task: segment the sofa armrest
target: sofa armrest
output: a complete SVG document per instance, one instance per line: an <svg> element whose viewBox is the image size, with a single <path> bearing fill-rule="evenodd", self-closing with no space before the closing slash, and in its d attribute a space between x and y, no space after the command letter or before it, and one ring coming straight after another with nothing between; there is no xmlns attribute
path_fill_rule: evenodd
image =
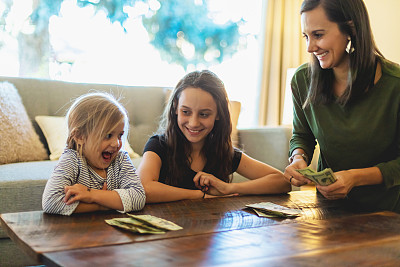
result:
<svg viewBox="0 0 400 267"><path fill-rule="evenodd" d="M289 126L277 126L273 127L265 126L267 127L248 128L238 129L239 136L240 148L248 155L258 160L268 164L282 171L283 171L288 164L289 141L292 134L292 128Z"/></svg>

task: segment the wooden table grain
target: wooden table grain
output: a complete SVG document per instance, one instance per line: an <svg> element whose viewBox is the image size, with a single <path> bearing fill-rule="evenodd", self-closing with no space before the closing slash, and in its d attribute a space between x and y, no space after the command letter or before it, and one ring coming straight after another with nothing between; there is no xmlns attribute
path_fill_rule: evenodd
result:
<svg viewBox="0 0 400 267"><path fill-rule="evenodd" d="M350 265L366 265L379 262L388 265L400 262L399 254L400 234L400 214L389 212L368 212L350 208L345 201L329 201L311 191L295 191L288 194L278 195L243 196L237 197L179 201L167 203L149 204L141 211L134 214L149 214L172 221L182 226L183 230L167 232L163 235L141 235L117 229L106 224L105 219L128 216L117 212L103 212L83 214L75 214L71 216L49 215L40 211L32 212L2 214L1 219L3 227L11 238L26 252L39 262L51 266L87 266L95 264L101 266L213 266L217 265L242 266L319 266L346 262ZM302 211L301 216L293 219L271 218L259 217L246 207L246 204L269 201L292 208L297 208Z"/></svg>

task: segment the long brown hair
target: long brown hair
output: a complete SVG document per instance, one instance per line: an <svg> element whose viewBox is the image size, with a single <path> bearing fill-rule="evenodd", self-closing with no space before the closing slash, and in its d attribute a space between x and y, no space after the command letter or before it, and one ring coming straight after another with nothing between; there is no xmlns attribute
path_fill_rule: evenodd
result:
<svg viewBox="0 0 400 267"><path fill-rule="evenodd" d="M321 5L330 21L336 23L342 33L349 36L354 52L349 54L350 61L350 65L348 77L348 85L344 93L337 100L338 103L345 105L352 102L367 91L371 84L375 71L375 64L379 57L385 58L376 46L371 29L368 13L363 0L304 0L301 6L300 14L314 9ZM308 96L304 106L311 104L325 104L334 101L333 87L334 77L333 69L322 69L319 64L318 59L313 54L312 61L309 65L309 72L311 77L311 81Z"/></svg>
<svg viewBox="0 0 400 267"><path fill-rule="evenodd" d="M176 112L181 94L186 88L198 88L207 92L212 95L217 107L217 115L219 119L215 121L213 129L206 138L202 151L207 160L207 164L212 168L217 170L216 176L226 182L230 181L230 175L232 171L233 148L231 138L232 127L228 103L228 99L224 84L213 72L206 70L201 71L194 71L184 76L177 84L170 97L161 122L159 132L164 134L168 148L168 162L169 172L166 178L166 183L172 185L177 186L180 180L183 176L183 169L181 165L182 161L190 169L191 156L191 143L185 138L178 125Z"/></svg>

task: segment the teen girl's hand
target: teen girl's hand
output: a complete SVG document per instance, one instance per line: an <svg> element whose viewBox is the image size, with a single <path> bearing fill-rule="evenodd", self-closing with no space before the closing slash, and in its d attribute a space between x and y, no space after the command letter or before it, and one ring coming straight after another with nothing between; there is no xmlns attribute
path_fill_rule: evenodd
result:
<svg viewBox="0 0 400 267"><path fill-rule="evenodd" d="M203 172L198 172L195 176L193 180L197 188L198 188L210 195L219 196L225 195L232 194L231 189L231 184L225 182L221 180L210 174Z"/></svg>
<svg viewBox="0 0 400 267"><path fill-rule="evenodd" d="M335 173L335 177L337 178L337 181L327 186L315 185L318 190L325 198L333 200L336 199L341 199L345 198L350 191L354 186L352 182L353 180L351 176L351 172L347 171L340 171Z"/></svg>

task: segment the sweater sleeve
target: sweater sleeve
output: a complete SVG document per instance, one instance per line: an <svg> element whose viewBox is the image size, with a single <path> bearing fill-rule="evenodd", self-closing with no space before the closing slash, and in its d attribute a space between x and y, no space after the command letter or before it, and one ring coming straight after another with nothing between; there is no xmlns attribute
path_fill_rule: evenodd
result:
<svg viewBox="0 0 400 267"><path fill-rule="evenodd" d="M290 147L288 156L290 156L296 148L300 148L304 150L309 158L312 158L316 143L315 137L312 132L305 114L303 107L306 98L308 87L308 85L305 74L305 70L306 66L302 65L296 72L292 80L291 84L293 104L293 130L292 137L290 141Z"/></svg>
<svg viewBox="0 0 400 267"><path fill-rule="evenodd" d="M145 192L140 179L136 172L136 170L131 161L127 153L121 153L120 163L120 170L118 179L120 185L118 189L114 189L119 195L123 204L124 210L118 212L127 212L140 210L144 208L146 198L145 196Z"/></svg>
<svg viewBox="0 0 400 267"><path fill-rule="evenodd" d="M397 133L396 137L395 144L396 150L395 152L397 157L392 160L386 161L387 162L382 162L376 165L380 170L382 174L384 186L388 189L395 186L399 186L400 184L400 137ZM399 111L397 114L397 131L395 132L400 133L400 109L399 107Z"/></svg>
<svg viewBox="0 0 400 267"><path fill-rule="evenodd" d="M61 156L58 163L55 168L50 178L47 182L43 193L42 200L42 207L44 212L48 213L66 215L71 215L79 204L79 200L69 205L65 204L63 200L65 196L64 190L65 186L70 186L76 183L76 180L79 172L78 161L76 155L70 150L65 150Z"/></svg>

